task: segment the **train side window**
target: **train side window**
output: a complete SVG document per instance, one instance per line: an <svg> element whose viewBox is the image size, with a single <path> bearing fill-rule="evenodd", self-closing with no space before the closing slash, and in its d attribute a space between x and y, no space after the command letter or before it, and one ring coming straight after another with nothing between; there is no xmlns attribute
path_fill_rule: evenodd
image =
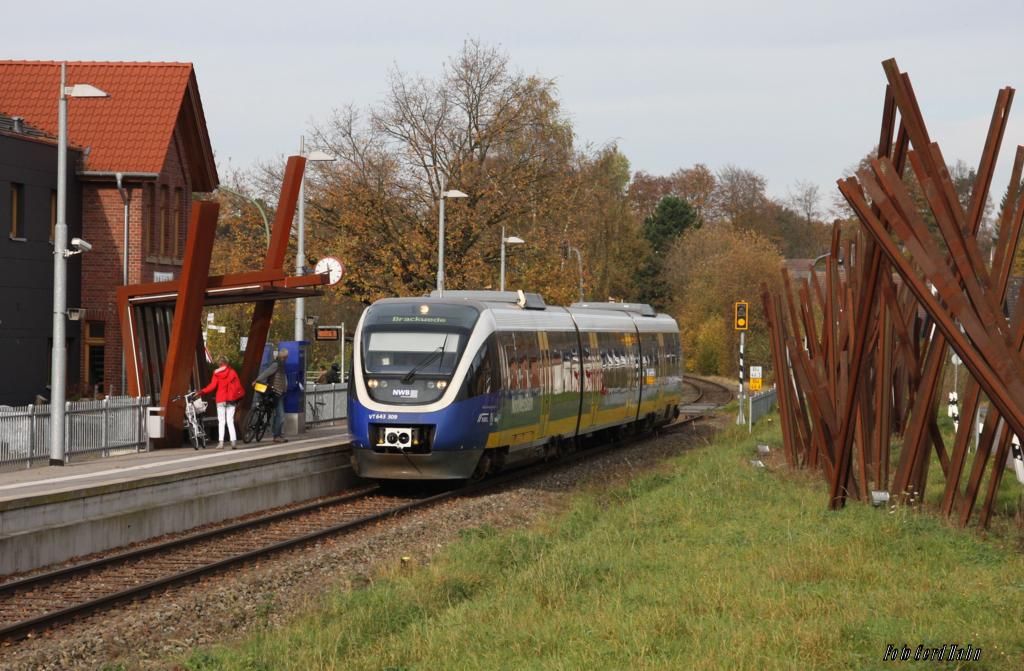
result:
<svg viewBox="0 0 1024 671"><path fill-rule="evenodd" d="M526 371L528 375L527 382L527 387L531 389L536 389L541 387L540 366L541 368L539 343L536 333L529 333L528 355Z"/></svg>
<svg viewBox="0 0 1024 671"><path fill-rule="evenodd" d="M518 368L516 356L515 338L513 333L509 332L503 332L499 334L498 347L500 351L499 359L502 370L502 378L505 388L512 390L517 389L517 374Z"/></svg>
<svg viewBox="0 0 1024 671"><path fill-rule="evenodd" d="M495 369L493 365L493 336L481 346L470 365L469 371L467 375L467 389L469 398L491 393L496 386L494 377Z"/></svg>

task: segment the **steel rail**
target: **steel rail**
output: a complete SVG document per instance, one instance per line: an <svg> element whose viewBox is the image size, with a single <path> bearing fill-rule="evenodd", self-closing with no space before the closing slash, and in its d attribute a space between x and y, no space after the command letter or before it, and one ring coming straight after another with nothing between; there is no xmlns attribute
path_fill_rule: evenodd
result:
<svg viewBox="0 0 1024 671"><path fill-rule="evenodd" d="M606 453L623 446L651 438L666 431L670 432L701 419L714 408L708 408L704 413L682 417L652 433L637 434L622 440L609 440L600 445L577 451L550 462L546 461L463 487L402 504L393 508L287 539L71 606L47 613L0 628L0 642L21 640L42 629L107 608L116 604L146 597L159 590L193 581L199 577L323 538L356 530L374 522L400 516L417 509L425 509L445 500L474 495L558 468L562 468ZM117 563L237 531L368 496L378 490L374 489L350 494L203 532L45 573L0 585L0 595L14 592L24 587L74 575ZM732 394L726 386L706 380L699 380L703 384L720 388L732 400Z"/></svg>
<svg viewBox="0 0 1024 671"><path fill-rule="evenodd" d="M299 515L333 505L359 499L378 491L379 487L373 486L367 489L321 500L316 502L215 528L126 551L0 584L0 596L5 596L35 584L43 583L59 578L72 576L152 554L157 554L165 551L230 533Z"/></svg>

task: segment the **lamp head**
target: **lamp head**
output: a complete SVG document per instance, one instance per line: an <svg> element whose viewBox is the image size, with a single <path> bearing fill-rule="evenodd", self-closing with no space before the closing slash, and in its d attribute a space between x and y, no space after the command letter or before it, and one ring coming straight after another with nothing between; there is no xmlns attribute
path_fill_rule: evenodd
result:
<svg viewBox="0 0 1024 671"><path fill-rule="evenodd" d="M110 97L108 93L90 84L77 84L65 87L65 96L73 98L105 98Z"/></svg>
<svg viewBox="0 0 1024 671"><path fill-rule="evenodd" d="M320 150L315 150L305 155L306 160L312 162L331 162L338 160L335 156Z"/></svg>

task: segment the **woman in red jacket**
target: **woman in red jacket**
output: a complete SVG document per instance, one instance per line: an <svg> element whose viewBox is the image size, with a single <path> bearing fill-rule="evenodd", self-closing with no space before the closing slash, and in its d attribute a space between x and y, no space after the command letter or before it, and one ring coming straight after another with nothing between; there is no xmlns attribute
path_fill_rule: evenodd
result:
<svg viewBox="0 0 1024 671"><path fill-rule="evenodd" d="M228 428L230 437L231 449L235 449L237 437L234 422L235 409L238 401L244 397L244 391L237 374L230 366L225 356L219 356L218 361L219 366L214 372L210 383L200 391L204 395L216 392L215 398L217 406L219 442L217 448L224 448L225 423Z"/></svg>

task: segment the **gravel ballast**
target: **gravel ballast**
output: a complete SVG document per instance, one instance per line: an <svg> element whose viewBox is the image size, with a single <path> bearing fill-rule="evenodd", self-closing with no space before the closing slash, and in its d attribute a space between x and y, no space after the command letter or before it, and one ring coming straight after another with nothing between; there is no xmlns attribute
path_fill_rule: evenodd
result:
<svg viewBox="0 0 1024 671"><path fill-rule="evenodd" d="M439 550L457 538L462 530L483 525L499 528L526 527L565 509L573 492L583 487L599 490L657 468L662 459L705 444L724 418L701 421L663 436L642 440L607 454L549 472L484 495L457 499L339 537L292 550L204 580L64 626L41 637L0 647L0 669L173 669L193 647L233 641L259 628L277 625L314 606L328 589L359 589L384 570L406 559L424 565Z"/></svg>

